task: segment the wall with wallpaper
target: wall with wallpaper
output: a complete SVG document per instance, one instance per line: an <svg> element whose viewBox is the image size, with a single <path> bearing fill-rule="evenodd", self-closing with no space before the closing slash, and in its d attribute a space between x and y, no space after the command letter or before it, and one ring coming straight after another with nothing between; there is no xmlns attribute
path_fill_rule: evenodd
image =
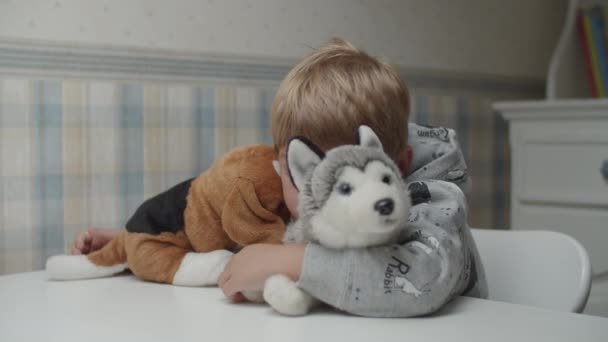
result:
<svg viewBox="0 0 608 342"><path fill-rule="evenodd" d="M505 228L509 226L509 153L507 143L507 125L491 108L492 101L543 96L543 74L558 27L564 1L537 0L533 1L460 0L456 1L312 1L245 0L171 1L117 0L95 1L59 0L0 0L0 274L41 269L47 256L62 252L76 233L90 225L120 227L143 200L207 168L216 157L239 144L270 141L268 115L274 92L296 58L333 35L347 36L371 52L389 57L406 77L412 93L412 122L445 126L456 128L473 180L470 201L469 223L479 227Z"/></svg>
<svg viewBox="0 0 608 342"><path fill-rule="evenodd" d="M461 71L541 78L545 75L550 54L556 42L565 12L566 0L518 0L514 1L494 0L425 1L411 0L204 0L114 0L92 1L68 0L0 0L0 36L59 41L150 47L234 54L285 57L299 56L334 35L343 36L378 54L386 56L394 63L408 67Z"/></svg>

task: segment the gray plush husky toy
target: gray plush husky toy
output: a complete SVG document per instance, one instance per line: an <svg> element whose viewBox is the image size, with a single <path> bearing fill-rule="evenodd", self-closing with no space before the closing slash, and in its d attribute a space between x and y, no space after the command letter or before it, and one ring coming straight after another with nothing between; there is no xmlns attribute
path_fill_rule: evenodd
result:
<svg viewBox="0 0 608 342"><path fill-rule="evenodd" d="M345 145L334 148L325 153L304 138L295 138L290 141L287 152L287 163L292 180L299 192L299 219L288 225L284 238L284 242L314 242L329 248L337 249L370 247L394 243L405 228L411 203L409 192L398 168L390 158L384 153L382 145L375 133L368 126L361 126L358 131L360 145ZM280 313L287 315L303 315L320 302L298 287L295 282L282 275L274 275L266 281L263 296L264 300Z"/></svg>

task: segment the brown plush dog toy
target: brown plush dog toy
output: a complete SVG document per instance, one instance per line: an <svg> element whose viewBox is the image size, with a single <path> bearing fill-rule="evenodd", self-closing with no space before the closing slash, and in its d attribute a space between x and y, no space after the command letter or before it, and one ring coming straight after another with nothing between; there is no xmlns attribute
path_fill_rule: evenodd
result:
<svg viewBox="0 0 608 342"><path fill-rule="evenodd" d="M234 251L241 247L255 243L281 243L290 214L283 201L281 181L273 165L276 155L272 147L265 145L253 145L235 149L227 154L194 180L188 192L186 208L184 212L185 228L176 233L162 233L158 235L124 232L113 239L101 249L88 255L58 255L47 259L46 268L50 280L66 280L106 277L119 273L128 268L137 276L144 280L188 286L199 286L214 285Z"/></svg>

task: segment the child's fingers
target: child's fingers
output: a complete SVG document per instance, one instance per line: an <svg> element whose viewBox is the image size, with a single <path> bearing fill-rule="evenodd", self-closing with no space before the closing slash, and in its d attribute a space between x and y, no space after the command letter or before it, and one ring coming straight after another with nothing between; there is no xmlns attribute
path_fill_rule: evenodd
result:
<svg viewBox="0 0 608 342"><path fill-rule="evenodd" d="M89 252L91 239L90 234L87 232L83 232L85 233L78 234L75 243L73 250L75 249L79 251L80 252L76 254L86 254ZM75 254L77 253L72 253Z"/></svg>
<svg viewBox="0 0 608 342"><path fill-rule="evenodd" d="M233 278L230 278L220 286L226 298L232 300L239 291L236 289L235 282Z"/></svg>
<svg viewBox="0 0 608 342"><path fill-rule="evenodd" d="M238 292L236 293L230 297L229 298L230 301L234 303L238 303L245 302L246 300L245 296L240 292Z"/></svg>
<svg viewBox="0 0 608 342"><path fill-rule="evenodd" d="M93 252L98 250L102 248L110 241L119 234L122 232L118 229L106 228L100 228L90 227L87 231L87 236L88 240L86 240L88 247L88 252Z"/></svg>
<svg viewBox="0 0 608 342"><path fill-rule="evenodd" d="M218 279L218 287L219 287L223 289L230 278L228 272L224 271L220 276Z"/></svg>
<svg viewBox="0 0 608 342"><path fill-rule="evenodd" d="M91 240L91 236L89 232L88 231L81 234L80 233L79 239L78 239L81 244L83 247L90 244Z"/></svg>
<svg viewBox="0 0 608 342"><path fill-rule="evenodd" d="M233 259L231 258L228 262L224 268L224 270L220 275L218 279L218 286L222 288L224 287L225 283L229 280L231 273L230 271Z"/></svg>
<svg viewBox="0 0 608 342"><path fill-rule="evenodd" d="M91 239L88 245L91 252L101 249L107 242L105 239L97 237L98 238L91 238Z"/></svg>

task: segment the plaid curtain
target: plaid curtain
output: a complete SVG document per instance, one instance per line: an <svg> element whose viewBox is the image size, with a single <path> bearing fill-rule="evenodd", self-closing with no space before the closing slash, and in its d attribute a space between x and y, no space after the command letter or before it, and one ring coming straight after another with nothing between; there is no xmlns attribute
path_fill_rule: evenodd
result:
<svg viewBox="0 0 608 342"><path fill-rule="evenodd" d="M0 232L0 274L42 269L47 256L64 252L77 233L89 226L121 227L142 201L206 169L216 157L238 145L261 142L270 144L269 119L270 107L278 82L266 86L210 85L103 81L93 80L60 80L12 77L0 79ZM472 226L494 228L508 227L509 169L506 123L491 109L490 103L499 95L459 92L455 90L412 89L412 122L456 128L470 167L473 185L470 201L469 220Z"/></svg>
<svg viewBox="0 0 608 342"><path fill-rule="evenodd" d="M123 227L127 219L142 201L206 169L216 157L238 145L271 141L269 130L269 108L275 89L255 87L209 87L186 85L150 85L109 82L0 79L0 209L0 273L9 273L43 268L45 259L50 255L64 252L76 233L92 225L106 227Z"/></svg>

